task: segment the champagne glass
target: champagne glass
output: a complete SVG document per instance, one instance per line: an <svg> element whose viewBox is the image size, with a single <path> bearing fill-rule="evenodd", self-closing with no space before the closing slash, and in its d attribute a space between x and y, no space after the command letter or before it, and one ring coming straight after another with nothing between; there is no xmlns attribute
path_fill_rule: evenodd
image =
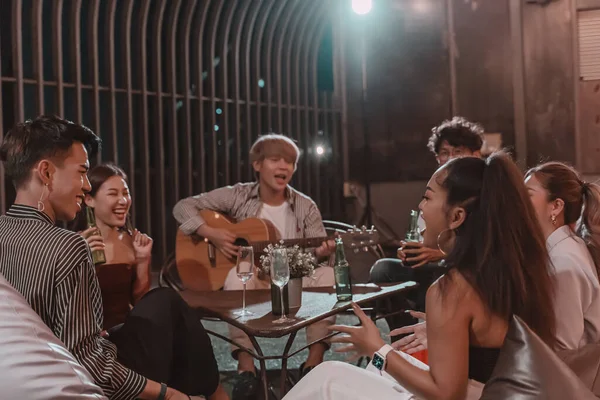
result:
<svg viewBox="0 0 600 400"><path fill-rule="evenodd" d="M242 310L234 312L235 315L242 316L247 316L253 315L255 314L246 309L246 301L245 297L246 291L246 285L249 280L253 277L254 273L254 266L253 268L254 257L253 248L250 246L240 246L238 252L236 267L236 272L238 277L243 284L243 306Z"/></svg>
<svg viewBox="0 0 600 400"><path fill-rule="evenodd" d="M272 249L271 256L270 274L273 284L279 287L280 291L281 307L282 313L282 317L272 322L278 324L289 322L292 319L286 318L283 297L283 290L285 285L289 282L290 274L286 249L282 248Z"/></svg>

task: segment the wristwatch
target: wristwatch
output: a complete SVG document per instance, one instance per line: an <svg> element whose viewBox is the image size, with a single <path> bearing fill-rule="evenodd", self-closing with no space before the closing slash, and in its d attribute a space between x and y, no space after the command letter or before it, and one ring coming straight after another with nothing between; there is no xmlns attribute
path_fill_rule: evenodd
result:
<svg viewBox="0 0 600 400"><path fill-rule="evenodd" d="M374 353L372 361L373 366L379 370L381 371L385 370L385 369L387 362L387 355L389 352L394 350L392 346L391 346L387 344L383 346L382 346L378 351Z"/></svg>
<svg viewBox="0 0 600 400"><path fill-rule="evenodd" d="M160 386L160 390L157 400L165 400L167 389L167 385L163 383L161 383Z"/></svg>

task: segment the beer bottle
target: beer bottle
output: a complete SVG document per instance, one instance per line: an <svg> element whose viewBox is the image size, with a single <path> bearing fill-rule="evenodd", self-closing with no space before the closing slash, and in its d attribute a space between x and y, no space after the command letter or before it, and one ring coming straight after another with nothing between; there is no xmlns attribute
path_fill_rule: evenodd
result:
<svg viewBox="0 0 600 400"><path fill-rule="evenodd" d="M92 207L86 207L86 219L88 228L96 228L96 232L99 236L101 234L99 229L97 228L94 211ZM93 250L92 253L93 264L97 265L106 263L106 259L105 254L103 250Z"/></svg>
<svg viewBox="0 0 600 400"><path fill-rule="evenodd" d="M336 238L335 241L336 245L334 271L336 286L337 301L348 301L352 300L352 289L349 265L346 259L343 242L341 238Z"/></svg>

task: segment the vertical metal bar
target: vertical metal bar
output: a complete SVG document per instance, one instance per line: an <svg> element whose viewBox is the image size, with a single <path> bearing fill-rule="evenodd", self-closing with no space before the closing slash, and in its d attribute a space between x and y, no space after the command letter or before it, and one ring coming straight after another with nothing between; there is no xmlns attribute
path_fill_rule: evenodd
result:
<svg viewBox="0 0 600 400"><path fill-rule="evenodd" d="M249 26L247 31L244 36L244 53L245 55L243 59L245 64L244 73L245 98L245 124L246 142L249 147L252 142L252 122L251 115L252 93L252 88L251 84L252 80L251 67L252 62L251 55L251 44L254 33L254 29L256 25L256 21L263 4L263 0L257 0L259 1L251 2L254 7ZM244 180L251 180L252 172L252 166L249 161L248 164L244 170L242 176ZM274 1L270 1L267 5L262 15L268 15ZM247 147L245 151L249 150Z"/></svg>
<svg viewBox="0 0 600 400"><path fill-rule="evenodd" d="M453 0L447 0L446 5L448 26L449 63L451 98L451 115L458 115L459 111L459 108L457 92L456 71L456 59L458 54L457 51L454 22L454 11Z"/></svg>
<svg viewBox="0 0 600 400"><path fill-rule="evenodd" d="M257 85L258 80L260 77L261 55L262 53L261 49L264 31L275 0L271 0L266 6L266 8L261 14L260 21L257 23L258 27L258 32L256 36L256 40L252 41L252 37L247 38L247 50L246 54L247 60L246 71L247 83L247 103L250 104L252 96L251 88L254 88L257 123L257 136L262 133L261 125L260 98L260 91ZM248 112L247 118L249 122L247 134L247 142L250 147L252 141L251 137L252 133L250 127L250 117ZM252 44L254 44L253 51L252 53L255 67L254 68L256 75L252 77L250 65L251 63L251 52ZM252 177L253 172L252 165L249 163L247 170L248 176Z"/></svg>
<svg viewBox="0 0 600 400"><path fill-rule="evenodd" d="M140 122L142 141L142 162L143 186L144 190L143 207L144 215L142 227L152 235L151 191L150 162L150 151L148 103L148 92L147 88L148 80L148 70L147 72L148 59L146 43L147 43L147 29L149 12L151 1L145 1L142 5L138 27L139 36L138 53L140 60L141 69L139 77L140 81L142 105L141 110L141 118ZM138 226L140 226L139 221L136 221Z"/></svg>
<svg viewBox="0 0 600 400"><path fill-rule="evenodd" d="M229 184L231 179L230 172L229 136L229 106L227 101L228 99L228 80L229 80L227 56L228 50L228 44L232 20L238 2L231 2L225 16L225 22L224 33L221 35L223 39L221 55L222 74L222 80L221 84L222 88L222 97L223 101L222 108L224 117L223 120L223 141L222 139L224 158L224 180L226 184ZM215 80L214 85L218 84ZM212 113L216 113L215 109Z"/></svg>
<svg viewBox="0 0 600 400"><path fill-rule="evenodd" d="M76 121L79 123L83 123L83 110L82 87L81 56L81 36L80 32L81 20L81 10L82 0L73 0L71 12L71 25L74 29L71 29L71 39L72 53L73 57L72 62L74 66L75 76L76 105Z"/></svg>
<svg viewBox="0 0 600 400"><path fill-rule="evenodd" d="M91 50L90 62L92 71L91 71L93 86L93 99L92 103L94 119L93 129L97 135L103 136L100 131L101 129L100 121L101 117L100 112L99 85L99 66L98 31L99 9L100 0L91 0L91 3L89 13L89 27L88 36L89 40L88 45ZM97 156L98 163L102 161L101 151Z"/></svg>
<svg viewBox="0 0 600 400"><path fill-rule="evenodd" d="M336 79L336 91L338 96L338 100L340 112L340 125L342 164L342 169L343 183L348 182L349 178L349 165L348 146L347 123L347 102L346 79L346 34L343 14L340 10L341 6L339 2L336 6L337 8L335 12L339 16L334 21L334 64L334 76Z"/></svg>
<svg viewBox="0 0 600 400"><path fill-rule="evenodd" d="M236 121L235 132L236 141L235 152L235 169L234 180L237 182L242 182L241 167L242 156L241 151L240 120L240 103L241 99L240 88L240 49L241 37L249 7L254 2L244 1L243 4L240 17L236 25L237 27L234 36L234 43L233 47L234 55L234 121ZM259 8L262 1L259 1L257 9ZM250 24L253 24L254 19L253 17ZM245 129L249 129L248 125Z"/></svg>
<svg viewBox="0 0 600 400"><path fill-rule="evenodd" d="M282 54L283 44L289 31L291 15L297 14L299 5L302 5L301 9L303 9L306 4L310 3L306 1L294 1L291 5L286 8L286 12L283 18L283 26L276 40L275 62L276 72L276 85L277 113L277 133L283 133L283 125L282 120L283 112L282 100L283 94L282 71L283 66L282 63ZM297 25L297 21L300 19L297 15L294 25ZM289 75L289 70L287 70L285 74ZM291 46L287 45L288 52ZM293 37L289 40L292 41Z"/></svg>
<svg viewBox="0 0 600 400"><path fill-rule="evenodd" d="M111 136L111 146L110 153L114 162L118 164L120 163L118 151L118 129L117 122L116 99L116 95L115 48L115 19L117 0L109 0L109 9L106 22L107 26L107 50L108 55L107 59L106 68L109 72L109 82L110 104L109 108Z"/></svg>
<svg viewBox="0 0 600 400"><path fill-rule="evenodd" d="M280 17L284 9L289 8L287 7L288 0L279 0L280 7L276 11L274 19L270 21L270 25L267 34L266 61L266 84L265 88L267 91L267 110L268 130L272 132L274 124L273 124L271 107L272 105L272 81L271 77L272 73L271 71L272 65L272 52L275 29L280 22Z"/></svg>
<svg viewBox="0 0 600 400"><path fill-rule="evenodd" d="M134 136L132 86L132 53L131 42L132 38L131 25L132 27L133 0L125 0L125 12L122 20L123 26L122 32L124 36L122 39L124 41L123 52L123 57L125 64L125 83L127 111L126 131L128 156L127 158L129 185L132 198L136 199L136 182L135 157L134 147L135 145ZM135 206L131 210L131 218L135 221L136 211Z"/></svg>
<svg viewBox="0 0 600 400"><path fill-rule="evenodd" d="M513 61L512 65L514 114L515 126L515 147L518 165L523 169L527 167L527 137L526 114L524 58L522 7L522 2L519 0L510 0L509 4L511 37Z"/></svg>
<svg viewBox="0 0 600 400"><path fill-rule="evenodd" d="M196 6L198 0L189 0L183 13L186 17L184 22L183 37L182 43L183 45L183 64L184 90L185 132L185 143L183 155L184 159L184 173L185 177L183 181L183 190L182 197L187 197L193 194L193 183L192 178L193 174L192 161L192 135L191 108L190 90L191 92L190 75L191 71L190 64L190 39L191 27Z"/></svg>
<svg viewBox="0 0 600 400"><path fill-rule="evenodd" d="M166 211L164 205L166 204L165 197L165 180L164 167L165 163L163 138L164 130L164 120L162 98L162 64L163 60L161 40L161 35L165 9L167 0L159 0L153 23L153 63L155 67L153 71L153 79L155 83L156 99L157 108L155 115L155 119L156 133L154 138L156 155L155 162L153 169L155 176L158 176L156 188L158 192L158 211L157 209L158 220L156 233L160 236L159 251L161 257L165 257L167 253L167 236L165 233Z"/></svg>
<svg viewBox="0 0 600 400"><path fill-rule="evenodd" d="M321 212L330 216L331 214L333 197L332 194L333 189L337 186L337 176L331 174L331 164L328 159L327 148L324 146L325 142L322 144L325 148L325 152L319 163L323 162L323 163L327 162L326 169L327 169L325 179L326 184L325 193L325 199L327 206L321 204L322 209ZM331 138L329 120L331 113L329 97L329 92L323 91L321 94L321 107L322 123L323 139L327 138ZM332 142L330 142L332 151L334 151Z"/></svg>
<svg viewBox="0 0 600 400"><path fill-rule="evenodd" d="M296 137L301 148L304 148L303 129L303 125L301 121L303 110L301 106L301 78L300 80L301 71L300 60L302 59L301 54L306 53L306 32L310 22L315 18L316 14L320 9L320 7L316 7L314 2L311 8L307 11L305 13L306 18L303 19L302 24L302 28L298 36L298 42L296 46L293 46L294 62L294 67L293 72L290 68L288 76L294 75L296 125L297 132ZM308 172L305 168L299 168L297 172L297 181L300 190L304 190L303 183ZM300 161L306 165L306 154L304 160Z"/></svg>
<svg viewBox="0 0 600 400"><path fill-rule="evenodd" d="M36 110L38 115L43 115L45 112L44 92L43 57L43 35L42 31L43 25L42 14L43 4L42 0L34 1L32 13L33 37L33 43L34 55L33 60L34 74L36 81Z"/></svg>
<svg viewBox="0 0 600 400"><path fill-rule="evenodd" d="M293 107L291 97L292 99L292 86L291 82L293 73L292 54L298 54L300 46L296 46L297 43L302 41L302 36L305 30L307 18L313 14L307 11L306 5L310 5L310 3L305 1L306 2L302 2L302 6L293 22L289 37L290 37L288 45L286 46L285 61L286 81L285 90L286 94L287 116L287 131L289 135L297 136L292 133L294 128L292 125L292 111ZM298 33L298 27L302 27L300 35Z"/></svg>
<svg viewBox="0 0 600 400"><path fill-rule="evenodd" d="M53 32L52 36L53 40L54 65L54 69L57 85L57 107L59 116L64 117L64 90L63 67L63 57L62 34L62 20L63 0L55 0L53 7L53 21L52 28ZM18 4L21 3L21 0L14 2Z"/></svg>
<svg viewBox="0 0 600 400"><path fill-rule="evenodd" d="M317 33L314 37L311 47L310 46L312 53L310 57L310 62L309 66L311 70L313 94L312 98L313 102L313 124L314 128L312 134L312 139L309 145L314 146L314 138L317 133L319 126L319 113L321 112L319 104L318 79L317 73L318 69L318 56L321 42L323 38L324 30L327 25L327 15L323 15L320 19L316 29ZM321 189L320 162L315 163L316 197L315 201L318 205L322 204Z"/></svg>
<svg viewBox="0 0 600 400"><path fill-rule="evenodd" d="M310 56L309 52L312 46L318 24L319 18L314 18L309 22L308 31L308 39L302 55L303 75L303 85L304 91L303 95L304 119L305 128L304 135L304 146L306 149L310 146L311 126L309 96L309 72L311 69ZM310 161L308 154L304 159L305 178L306 178L304 190L310 195L312 194L312 178L311 180L312 170ZM326 2L322 2L320 9L323 9L322 5Z"/></svg>
<svg viewBox="0 0 600 400"><path fill-rule="evenodd" d="M217 34L218 24L224 3L224 0L219 0L215 14L212 17L212 21L210 39L210 55L209 78L211 81L211 121L213 166L212 167L212 180L213 188L219 187L218 176L218 164L217 133L214 128L216 124L216 88L215 65Z"/></svg>
<svg viewBox="0 0 600 400"><path fill-rule="evenodd" d="M169 31L167 46L167 52L169 60L167 63L167 83L168 89L171 95L171 100L169 109L170 119L169 135L171 151L169 163L171 171L171 187L169 191L174 204L180 196L179 187L179 165L178 142L177 105L177 81L176 72L177 74L176 62L178 59L177 50L177 27L178 18L181 7L181 0L172 0L173 4L171 12L167 24ZM167 204L163 203L163 209ZM168 220L171 222L172 218Z"/></svg>
<svg viewBox="0 0 600 400"><path fill-rule="evenodd" d="M343 212L340 206L342 203L342 197L344 181L339 182L339 177L343 175L343 165L341 161L346 157L342 151L340 143L338 124L339 120L339 111L334 109L334 102L329 103L332 107L332 120L331 127L332 147L333 161L335 166L334 173L337 183L333 198L332 217L335 220L339 220Z"/></svg>
<svg viewBox="0 0 600 400"><path fill-rule="evenodd" d="M16 101L16 113L15 117L18 122L24 122L24 80L23 72L22 27L22 0L13 0L12 20L13 24L12 50L14 75L16 79L16 91L15 95Z"/></svg>
<svg viewBox="0 0 600 400"><path fill-rule="evenodd" d="M204 143L204 120L205 118L203 104L204 104L203 85L204 76L203 75L203 67L202 52L203 54L202 40L210 3L207 1L203 1L200 19L200 23L196 25L193 35L195 42L193 58L196 60L196 77L198 88L197 94L198 98L198 110L199 128L197 144L195 150L198 157L194 163L200 182L201 193L207 191L206 176L206 153Z"/></svg>

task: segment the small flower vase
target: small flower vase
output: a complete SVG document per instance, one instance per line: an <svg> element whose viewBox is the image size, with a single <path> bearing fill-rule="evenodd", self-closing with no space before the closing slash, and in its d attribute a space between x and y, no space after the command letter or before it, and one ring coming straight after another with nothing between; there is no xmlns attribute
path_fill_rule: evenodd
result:
<svg viewBox="0 0 600 400"><path fill-rule="evenodd" d="M272 311L273 315L277 315L278 316L282 315L281 308L281 292L279 287L271 283L271 289ZM283 300L286 315L289 314L289 303L288 288L289 284L283 287L283 296L284 302Z"/></svg>
<svg viewBox="0 0 600 400"><path fill-rule="evenodd" d="M300 308L302 303L302 282L303 282L302 278L295 278L290 280L287 286L288 288L288 293L289 309L295 309Z"/></svg>

